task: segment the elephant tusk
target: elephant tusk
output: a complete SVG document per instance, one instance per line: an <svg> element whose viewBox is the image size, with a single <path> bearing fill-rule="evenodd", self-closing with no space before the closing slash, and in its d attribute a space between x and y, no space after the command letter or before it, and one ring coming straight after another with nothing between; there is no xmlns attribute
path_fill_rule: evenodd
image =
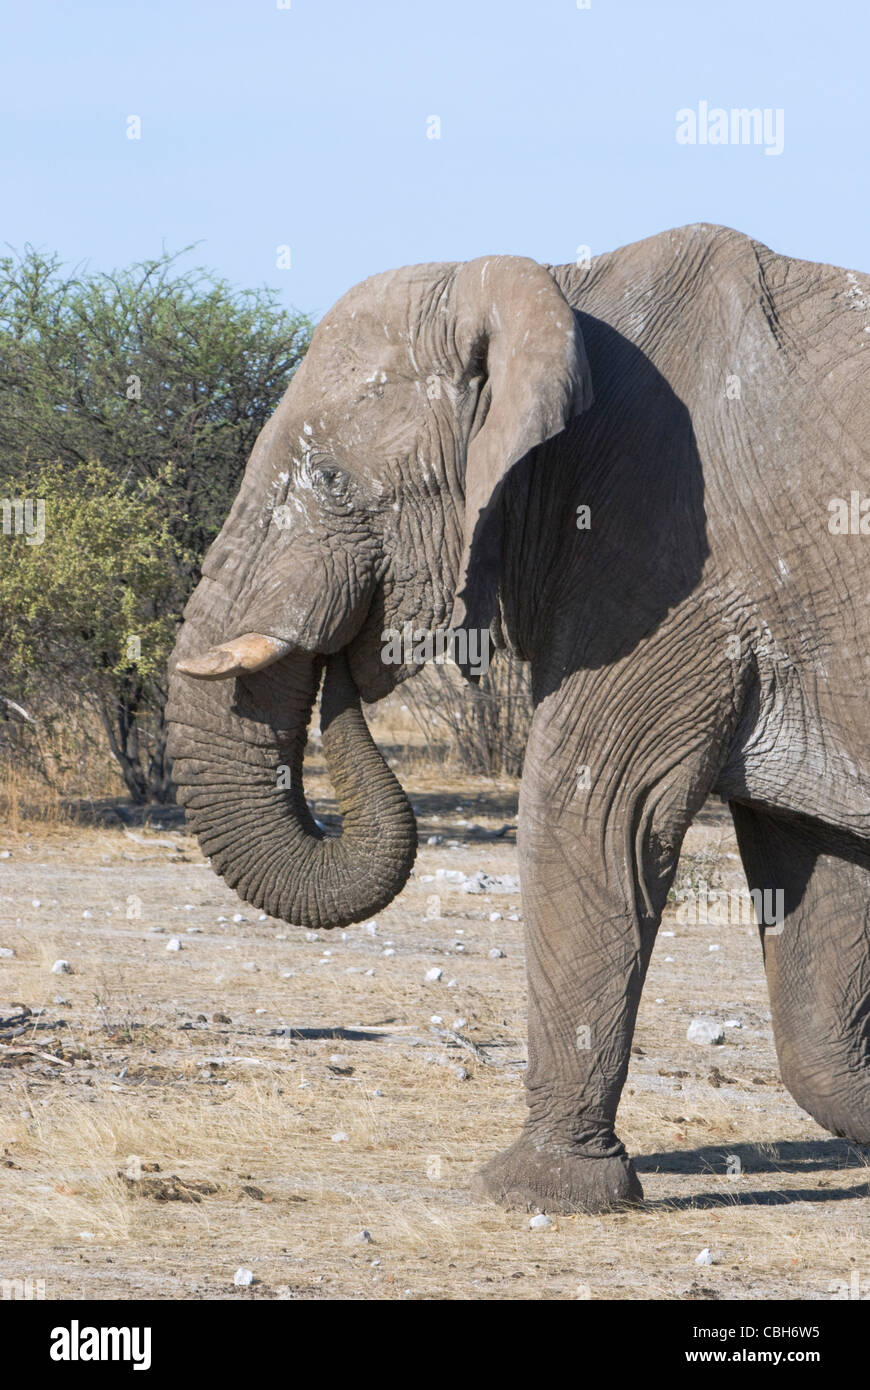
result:
<svg viewBox="0 0 870 1390"><path fill-rule="evenodd" d="M198 679L207 680L226 679L262 670L284 657L292 650L292 644L270 636L257 633L247 633L229 642L212 648L201 655L179 660L175 668L178 673Z"/></svg>

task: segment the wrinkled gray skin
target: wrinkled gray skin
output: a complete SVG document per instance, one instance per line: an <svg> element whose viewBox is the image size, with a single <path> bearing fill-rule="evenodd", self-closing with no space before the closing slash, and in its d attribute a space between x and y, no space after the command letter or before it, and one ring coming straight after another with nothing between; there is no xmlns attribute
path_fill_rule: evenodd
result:
<svg viewBox="0 0 870 1390"><path fill-rule="evenodd" d="M190 821L215 867L248 901L295 924L326 928L367 917L402 889L415 855L414 822L403 794L366 733L356 693L373 702L411 672L380 661L383 628L486 626L531 665L536 707L521 790L519 837L530 991L528 1121L519 1140L485 1167L479 1184L497 1200L530 1209L599 1211L641 1197L639 1182L614 1128L643 980L686 828L710 791L729 798L750 886L785 891L785 927L762 935L781 1073L796 1101L832 1133L870 1144L870 715L870 536L831 534L829 500L870 488L870 277L785 258L728 229L699 224L598 257L589 268L545 267L513 256L413 267L373 277L344 296L317 329L308 355L255 448L231 516L210 552L179 638L170 707L175 773ZM324 658L327 670L321 713L325 751L344 818L343 838L324 839L305 808L300 771L305 732ZM278 764L292 767L292 788L276 787ZM576 526L579 505L591 507L591 530Z"/></svg>

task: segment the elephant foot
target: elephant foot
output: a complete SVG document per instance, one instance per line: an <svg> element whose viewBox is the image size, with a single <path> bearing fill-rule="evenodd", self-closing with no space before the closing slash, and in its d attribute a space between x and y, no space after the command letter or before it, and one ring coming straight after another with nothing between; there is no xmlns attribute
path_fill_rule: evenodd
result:
<svg viewBox="0 0 870 1390"><path fill-rule="evenodd" d="M643 1201L642 1187L629 1157L626 1153L597 1157L571 1152L568 1148L533 1139L524 1135L508 1149L494 1157L473 1180L472 1193L476 1198L492 1200L507 1208L533 1212L594 1214L614 1210Z"/></svg>

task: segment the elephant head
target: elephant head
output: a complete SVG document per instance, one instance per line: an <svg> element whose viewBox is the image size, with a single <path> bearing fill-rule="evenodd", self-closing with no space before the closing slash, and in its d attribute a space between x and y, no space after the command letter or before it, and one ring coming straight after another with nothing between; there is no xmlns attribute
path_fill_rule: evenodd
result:
<svg viewBox="0 0 870 1390"><path fill-rule="evenodd" d="M305 360L253 449L236 502L203 564L203 576L188 604L172 661L168 714L175 781L190 824L216 869L245 900L288 922L315 928L344 926L380 909L402 890L417 849L414 818L403 792L370 738L358 701L379 699L415 668L381 661L383 628L437 628L451 622L487 629L495 615L498 587L498 497L508 470L591 402L588 366L576 317L547 269L530 260L499 255L462 264L422 265L374 276L347 293L318 325ZM324 666L320 717L324 753L344 822L341 837L326 836L308 811L301 779L308 724Z"/></svg>

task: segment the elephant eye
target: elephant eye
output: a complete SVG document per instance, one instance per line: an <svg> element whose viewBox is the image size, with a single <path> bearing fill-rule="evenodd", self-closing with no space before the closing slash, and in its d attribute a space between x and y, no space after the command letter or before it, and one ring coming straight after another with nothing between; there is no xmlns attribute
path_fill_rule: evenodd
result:
<svg viewBox="0 0 870 1390"><path fill-rule="evenodd" d="M312 470L312 480L315 486L337 499L343 498L347 494L349 480L346 474L341 468L331 465L319 465Z"/></svg>

